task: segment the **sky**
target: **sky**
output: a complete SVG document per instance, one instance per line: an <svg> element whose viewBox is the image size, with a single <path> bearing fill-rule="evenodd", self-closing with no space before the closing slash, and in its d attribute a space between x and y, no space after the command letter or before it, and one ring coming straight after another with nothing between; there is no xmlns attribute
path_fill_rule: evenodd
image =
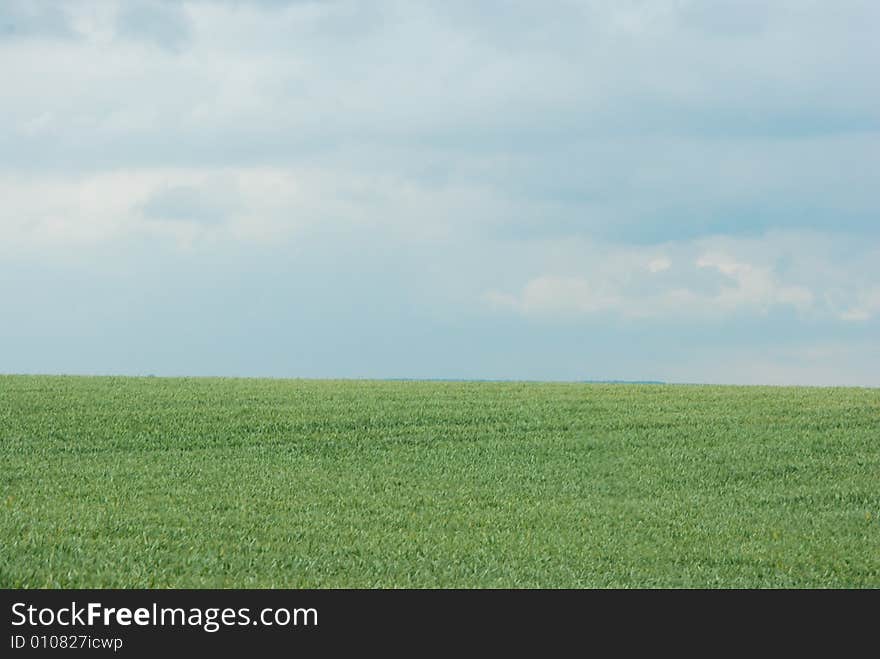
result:
<svg viewBox="0 0 880 659"><path fill-rule="evenodd" d="M0 373L568 380L660 380L669 382L880 386L880 84L880 4L873 0L531 0L296 0L124 0L4 0L0 5Z"/></svg>

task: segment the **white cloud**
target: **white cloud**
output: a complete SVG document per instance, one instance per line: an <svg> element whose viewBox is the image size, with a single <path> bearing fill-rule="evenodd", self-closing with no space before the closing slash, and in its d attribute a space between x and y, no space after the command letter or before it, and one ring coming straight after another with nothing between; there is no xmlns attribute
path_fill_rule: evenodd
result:
<svg viewBox="0 0 880 659"><path fill-rule="evenodd" d="M519 296L505 295L490 291L487 295L487 300L495 306L509 307L527 315L589 314L619 308L623 301L614 295L596 288L588 281L583 278L546 275L535 278L528 282Z"/></svg>
<svg viewBox="0 0 880 659"><path fill-rule="evenodd" d="M737 261L724 254L709 253L700 256L695 263L700 268L714 268L731 280L731 284L723 287L716 295L701 300L710 308L717 308L723 311L733 311L744 308L752 308L765 312L775 306L791 306L801 311L809 309L813 302L813 293L804 286L782 284L770 268Z"/></svg>
<svg viewBox="0 0 880 659"><path fill-rule="evenodd" d="M0 174L0 252L36 251L45 254L71 247L105 246L149 235L190 247L198 240L261 243L293 240L315 229L329 234L361 229L412 243L463 240L516 214L516 207L486 188L461 184L435 185L382 172L373 173L314 165L293 167L250 166L213 168L199 167L157 167L73 175L58 173L36 176L26 173Z"/></svg>
<svg viewBox="0 0 880 659"><path fill-rule="evenodd" d="M880 313L880 287L875 287L860 294L859 299L857 304L842 312L840 316L843 320L850 321L867 321Z"/></svg>
<svg viewBox="0 0 880 659"><path fill-rule="evenodd" d="M763 263L752 263L722 251L703 251L709 240L665 244L664 249L680 254L678 267L666 256L649 258L647 270L636 265L652 248L635 249L605 244L594 249L587 265L582 265L567 274L545 273L529 278L518 294L490 290L483 298L495 309L510 309L527 316L582 316L602 313L635 318L666 318L742 314L766 314L776 309L789 309L801 314L834 315L834 308L826 304L817 309L816 295L808 284L786 281L775 271L773 258ZM850 297L858 295L858 288L854 285L846 292ZM652 276L664 272L663 279Z"/></svg>
<svg viewBox="0 0 880 659"><path fill-rule="evenodd" d="M671 267L672 263L668 258L664 257L659 257L648 262L647 266L649 271L653 273L657 273L662 272L667 270Z"/></svg>

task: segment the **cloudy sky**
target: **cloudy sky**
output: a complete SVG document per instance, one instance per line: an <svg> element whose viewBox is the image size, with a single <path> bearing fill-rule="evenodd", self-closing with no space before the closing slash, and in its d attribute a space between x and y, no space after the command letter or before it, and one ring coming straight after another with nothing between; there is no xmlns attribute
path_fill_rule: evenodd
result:
<svg viewBox="0 0 880 659"><path fill-rule="evenodd" d="M676 382L880 385L880 84L880 4L874 0L539 0L108 1L3 0L0 4L0 372L264 376L666 380Z"/></svg>

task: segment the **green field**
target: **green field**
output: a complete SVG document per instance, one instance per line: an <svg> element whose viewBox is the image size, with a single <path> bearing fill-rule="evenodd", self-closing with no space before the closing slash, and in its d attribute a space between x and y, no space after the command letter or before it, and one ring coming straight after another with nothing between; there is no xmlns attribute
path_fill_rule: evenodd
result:
<svg viewBox="0 0 880 659"><path fill-rule="evenodd" d="M0 587L880 587L880 390L649 385L0 376Z"/></svg>

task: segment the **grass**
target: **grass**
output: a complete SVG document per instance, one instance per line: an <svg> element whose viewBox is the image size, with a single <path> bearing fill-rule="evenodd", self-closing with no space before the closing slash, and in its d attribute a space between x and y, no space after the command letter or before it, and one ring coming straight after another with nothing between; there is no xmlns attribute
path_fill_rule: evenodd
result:
<svg viewBox="0 0 880 659"><path fill-rule="evenodd" d="M640 385L1 376L0 387L0 587L880 587L880 390Z"/></svg>

